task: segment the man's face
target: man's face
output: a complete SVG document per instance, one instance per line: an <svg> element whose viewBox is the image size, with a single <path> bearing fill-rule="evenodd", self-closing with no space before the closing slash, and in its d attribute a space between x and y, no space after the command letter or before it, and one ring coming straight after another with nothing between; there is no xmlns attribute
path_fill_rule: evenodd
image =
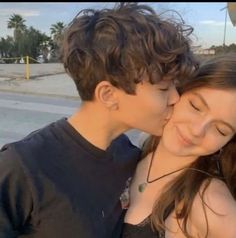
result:
<svg viewBox="0 0 236 238"><path fill-rule="evenodd" d="M172 113L172 108L175 103L179 100L179 95L176 90L174 83L170 80L163 80L156 84L152 84L145 80L136 85L136 95L130 95L120 90L119 101L119 111L117 115L119 121L125 125L127 129L135 128L154 135L158 136L162 134L163 128L166 123L170 117Z"/></svg>

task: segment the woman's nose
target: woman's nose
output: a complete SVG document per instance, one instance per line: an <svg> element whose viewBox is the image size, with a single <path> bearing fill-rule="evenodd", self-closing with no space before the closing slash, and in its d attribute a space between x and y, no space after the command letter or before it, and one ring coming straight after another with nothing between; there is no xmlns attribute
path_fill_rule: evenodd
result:
<svg viewBox="0 0 236 238"><path fill-rule="evenodd" d="M206 123L203 121L196 121L192 123L190 127L190 130L193 136L197 137L201 137L205 136L206 131L207 127Z"/></svg>

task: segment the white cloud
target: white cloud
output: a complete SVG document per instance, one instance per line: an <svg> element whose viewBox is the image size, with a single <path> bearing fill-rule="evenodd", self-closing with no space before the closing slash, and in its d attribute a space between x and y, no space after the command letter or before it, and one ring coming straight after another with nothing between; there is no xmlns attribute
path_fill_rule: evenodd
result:
<svg viewBox="0 0 236 238"><path fill-rule="evenodd" d="M28 10L13 8L9 9L11 8L6 9L7 8L3 9L0 9L0 16L9 16L13 14L18 14L22 16L23 17L29 17L38 16L40 15L40 11L36 10Z"/></svg>
<svg viewBox="0 0 236 238"><path fill-rule="evenodd" d="M201 24L205 24L209 25L210 24L214 24L216 22L212 20L205 20L203 21L198 22Z"/></svg>
<svg viewBox="0 0 236 238"><path fill-rule="evenodd" d="M225 24L225 22L223 21L219 21L209 20L206 20L198 22L203 25L214 26L224 26ZM232 25L231 21L227 21L226 24L228 25Z"/></svg>

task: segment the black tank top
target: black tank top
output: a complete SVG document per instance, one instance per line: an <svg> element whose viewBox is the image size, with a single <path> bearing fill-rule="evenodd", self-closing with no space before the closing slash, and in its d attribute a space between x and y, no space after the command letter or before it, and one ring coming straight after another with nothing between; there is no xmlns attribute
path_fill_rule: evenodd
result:
<svg viewBox="0 0 236 238"><path fill-rule="evenodd" d="M153 230L151 226L150 220L150 216L140 223L136 225L131 224L127 223L124 223L123 227L123 231L121 237L122 238L164 238L164 234L161 234L156 231Z"/></svg>

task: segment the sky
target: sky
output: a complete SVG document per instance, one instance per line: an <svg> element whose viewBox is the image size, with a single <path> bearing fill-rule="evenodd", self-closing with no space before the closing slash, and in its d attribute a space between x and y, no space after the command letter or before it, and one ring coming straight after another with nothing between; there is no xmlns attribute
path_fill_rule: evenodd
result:
<svg viewBox="0 0 236 238"><path fill-rule="evenodd" d="M7 22L12 14L19 14L26 20L25 23L28 27L32 26L43 33L45 33L50 36L50 26L60 21L67 25L79 11L85 8L91 8L98 9L106 7L107 8L111 8L114 4L114 2L44 2L41 3L37 2L0 2L0 37L5 37L8 35L13 36L13 29L7 29ZM172 9L180 13L185 22L193 27L194 29L192 40L194 46L202 46L202 48L208 48L213 45L218 46L223 44L225 24L226 9L222 9L228 6L226 2L168 2L148 2L144 3L151 6L158 12ZM228 13L227 14L225 44L228 45L236 42L236 26L234 27L230 20Z"/></svg>

